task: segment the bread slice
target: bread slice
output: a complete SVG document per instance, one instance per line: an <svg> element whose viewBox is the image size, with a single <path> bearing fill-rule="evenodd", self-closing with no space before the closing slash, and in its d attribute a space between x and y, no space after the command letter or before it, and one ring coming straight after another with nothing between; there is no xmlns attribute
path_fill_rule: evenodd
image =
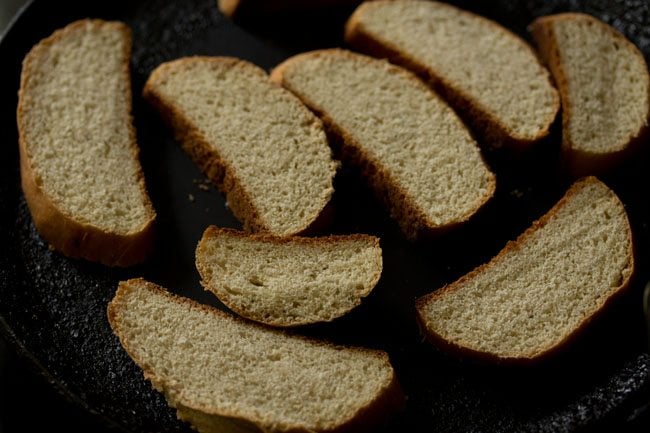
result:
<svg viewBox="0 0 650 433"><path fill-rule="evenodd" d="M412 240L427 232L440 231L467 221L494 194L495 178L482 159L479 149L468 131L452 109L422 82L410 73L387 62L339 49L331 49L311 52L292 57L274 69L271 78L296 94L302 101L319 115L330 130L342 139L342 158L360 169L406 235Z"/></svg>
<svg viewBox="0 0 650 433"><path fill-rule="evenodd" d="M596 178L590 177L576 182L553 208L515 241L510 243L493 259L457 281L418 300L417 311L419 321L424 332L430 340L446 348L493 360L508 361L529 361L549 354L568 342L616 295L628 286L634 267L634 262L631 230L624 207L615 194Z"/></svg>
<svg viewBox="0 0 650 433"><path fill-rule="evenodd" d="M379 57L384 57L413 70L430 81L483 137L493 147L508 145L521 149L546 136L559 108L559 96L550 81L548 72L538 61L532 49L519 37L492 21L443 3L428 1L400 0L392 1L381 0L362 3L346 24L346 41L357 49Z"/></svg>
<svg viewBox="0 0 650 433"><path fill-rule="evenodd" d="M275 13L285 11L294 11L311 10L317 8L331 7L358 4L362 0L259 0L218 0L218 9L225 15L229 17L237 17L241 15L255 15L262 16L268 13Z"/></svg>
<svg viewBox="0 0 650 433"><path fill-rule="evenodd" d="M100 262L107 265L126 266L143 261L151 248L155 213L147 194L138 156L139 152L131 115L131 84L129 71L131 47L131 30L122 23L97 20L81 20L55 32L32 48L24 59L17 112L22 187L36 228L42 237L57 250L68 256Z"/></svg>
<svg viewBox="0 0 650 433"><path fill-rule="evenodd" d="M270 82L266 73L255 65L239 59L224 57L189 57L162 64L153 71L144 88L144 97L154 105L171 125L183 148L225 195L230 208L247 230L269 232L276 235L285 236L302 232L312 227L333 194L333 179L337 165L331 158L331 153L321 122L289 92Z"/></svg>
<svg viewBox="0 0 650 433"><path fill-rule="evenodd" d="M392 367L386 353L367 349L343 347L300 337L247 322L220 311L174 295L155 285L140 279L120 282L116 295L107 308L111 327L130 356L144 371L144 375L178 412L179 418L190 422L201 432L233 431L242 432L333 432L363 430L386 415L387 411L401 402L401 393Z"/></svg>
<svg viewBox="0 0 650 433"><path fill-rule="evenodd" d="M619 32L592 16L576 13L566 13L539 18L529 27L538 45L541 57L546 61L560 90L563 112L563 153L569 169L577 175L601 172L616 165L648 131L650 115L650 76L642 53Z"/></svg>
<svg viewBox="0 0 650 433"><path fill-rule="evenodd" d="M377 237L366 235L331 236L318 238L293 237L281 238L264 234L247 234L238 231L211 226L206 229L196 251L196 264L202 279L202 285L217 296L224 304L240 315L252 320L275 326L291 326L330 321L343 315L359 305L362 299L370 293L379 280L382 270L382 252Z"/></svg>

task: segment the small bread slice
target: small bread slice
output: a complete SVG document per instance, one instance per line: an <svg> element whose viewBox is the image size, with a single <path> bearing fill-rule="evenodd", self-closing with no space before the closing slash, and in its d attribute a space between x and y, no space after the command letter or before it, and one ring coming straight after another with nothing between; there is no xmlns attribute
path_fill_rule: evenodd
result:
<svg viewBox="0 0 650 433"><path fill-rule="evenodd" d="M342 140L342 158L358 167L408 238L414 239L423 234L444 230L467 221L474 214L490 199L495 189L495 177L483 161L478 147L465 126L450 107L414 75L385 61L338 49L331 49L306 53L290 58L273 70L271 78L294 93L322 118L327 127Z"/></svg>
<svg viewBox="0 0 650 433"><path fill-rule="evenodd" d="M141 279L120 282L116 295L108 306L108 319L114 332L127 352L144 371L144 375L177 411L178 417L191 423L201 432L233 431L242 432L333 432L365 429L385 417L388 411L401 403L402 396L392 367L386 353L367 349L344 347L308 339L247 322L215 309L169 293L160 287Z"/></svg>
<svg viewBox="0 0 650 433"><path fill-rule="evenodd" d="M416 305L419 322L426 336L433 342L451 350L497 361L529 361L548 355L568 342L616 295L628 286L634 267L632 235L625 209L614 192L593 176L577 181L553 208L515 241L510 243L493 259L457 281L418 300Z"/></svg>
<svg viewBox="0 0 650 433"><path fill-rule="evenodd" d="M206 229L196 251L196 265L202 279L202 285L217 296L225 305L243 317L270 325L283 327L330 321L343 315L359 305L362 299L370 293L379 280L382 270L382 252L377 237L362 234L313 238L296 237L280 238L265 234L248 234L230 229L222 229L212 226Z"/></svg>
<svg viewBox="0 0 650 433"><path fill-rule="evenodd" d="M495 147L507 145L522 149L546 136L559 108L559 97L550 80L548 72L540 63L531 47L517 36L494 22L447 4L432 1L394 0L367 1L359 6L346 25L346 41L358 50L380 57L387 57L393 62L411 69L431 81L434 86L486 140L486 144Z"/></svg>
<svg viewBox="0 0 650 433"><path fill-rule="evenodd" d="M650 116L650 77L644 57L638 48L612 27L589 15L576 13L566 13L539 18L531 24L530 29L538 45L541 57L546 61L559 88L562 102L563 139L562 143L563 155L570 171L577 175L598 173L614 167L634 148L633 144L641 140L648 131Z"/></svg>
<svg viewBox="0 0 650 433"><path fill-rule="evenodd" d="M162 64L153 71L144 88L144 97L154 105L171 125L183 148L225 195L231 210L242 222L246 230L268 232L281 236L293 235L312 228L333 194L333 180L337 165L332 159L326 136L321 123L294 95L269 81L267 74L255 65L239 59L226 57L189 57Z"/></svg>
<svg viewBox="0 0 650 433"><path fill-rule="evenodd" d="M225 15L232 18L242 15L254 15L261 16L264 14L285 11L294 11L311 10L319 8L331 7L349 5L356 5L363 0L267 0L217 0L219 10Z"/></svg>
<svg viewBox="0 0 650 433"><path fill-rule="evenodd" d="M131 114L131 83L129 70L131 47L131 30L122 23L97 20L81 20L55 32L32 48L23 62L17 114L22 188L36 228L42 237L57 250L70 257L90 260L113 266L128 266L144 260L152 245L155 214L146 191Z"/></svg>

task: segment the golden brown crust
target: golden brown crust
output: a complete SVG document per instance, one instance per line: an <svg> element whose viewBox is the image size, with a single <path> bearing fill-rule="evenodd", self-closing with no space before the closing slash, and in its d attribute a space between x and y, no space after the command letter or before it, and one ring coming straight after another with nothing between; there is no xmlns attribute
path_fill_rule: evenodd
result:
<svg viewBox="0 0 650 433"><path fill-rule="evenodd" d="M353 240L364 241L368 241L374 245L372 246L380 249L379 240L376 236L360 233L356 233L341 235L330 235L318 237L306 237L296 236L284 237L262 232L263 233L249 233L230 228L219 227L212 225L205 229L202 240L206 238L223 234L228 234L229 236L249 239L264 242L272 243L279 246L289 244L316 245L326 245L340 241Z"/></svg>
<svg viewBox="0 0 650 433"><path fill-rule="evenodd" d="M569 129L573 101L569 98L568 79L560 55L558 43L553 30L553 24L558 21L588 20L611 34L614 39L623 46L641 62L645 65L645 60L638 48L612 27L589 15L580 13L564 13L537 18L528 28L537 45L540 56L551 72L559 90L562 103L562 162L567 171L574 176L603 173L617 167L631 154L635 153L650 133L650 104L645 125L640 125L638 130L632 133L627 144L623 143L620 149L611 152L597 153L575 148ZM647 72L643 78L646 82L650 82L650 76Z"/></svg>
<svg viewBox="0 0 650 433"><path fill-rule="evenodd" d="M252 329L268 332L270 328L236 317L212 307L198 303L188 298L181 297L171 293L163 288L140 278L120 282L113 300L108 304L107 313L109 323L124 348L138 366L143 369L144 378L149 380L157 390L163 393L172 407L181 406L179 410L187 409L207 415L227 418L229 422L244 426L256 426L260 432L269 430L265 427L266 419L248 419L234 409L226 409L206 406L199 403L190 401L176 402L169 399L170 395L178 395L178 384L165 383L164 378L157 376L143 360L135 356L129 341L121 330L118 317L120 308L126 303L125 299L135 286L141 287L151 292L161 294L172 301L185 306L192 310L204 312L226 320L244 324ZM367 429L385 417L387 412L401 408L403 401L403 395L391 365L392 376L390 383L367 406L360 408L358 412L349 419L338 425L323 428L323 432L339 433L357 431L357 428ZM362 352L379 359L390 366L386 352L356 347L345 347L345 349ZM322 347L343 347L326 342L312 339L300 335L292 334L295 338L307 341ZM295 425L288 425L282 430L287 432L304 433L314 433L301 426ZM271 332L286 333L280 330L272 330Z"/></svg>
<svg viewBox="0 0 650 433"><path fill-rule="evenodd" d="M261 77L268 78L266 72L254 65L239 59L228 57L209 57L194 56L179 59L161 64L152 72L143 89L143 96L155 108L159 111L164 121L170 125L183 150L188 153L195 163L217 187L225 196L229 207L233 213L243 224L244 229L248 231L268 231L268 225L263 219L250 196L241 184L234 168L227 160L223 158L202 134L187 115L175 105L173 101L168 101L157 91L156 82L164 78L171 70L185 67L195 61L213 62L229 65L234 68L246 68L257 73ZM322 225L327 223L325 216L329 197L310 219L306 225L292 233L283 233L283 235L301 234L316 230ZM301 109L308 110L300 104Z"/></svg>
<svg viewBox="0 0 650 433"><path fill-rule="evenodd" d="M58 251L71 258L81 258L111 266L129 266L142 262L153 248L155 212L147 194L143 173L139 165L137 174L139 186L146 201L144 203L149 219L143 228L135 233L125 234L107 232L64 212L43 189L33 168L27 140L25 134L25 116L23 102L26 96L27 83L30 78L34 60L51 46L78 29L89 25L94 27L107 26L121 32L126 41L125 46L123 70L124 80L130 84L131 30L123 23L87 19L74 22L54 33L34 46L24 59L17 112L21 177L22 188L36 228L41 236ZM134 159L139 162L139 151L131 111L131 88L129 84L126 98L128 102L130 148Z"/></svg>
<svg viewBox="0 0 650 433"><path fill-rule="evenodd" d="M392 218L396 220L407 238L411 240L443 233L465 223L482 208L493 195L496 188L496 180L492 172L488 191L476 207L455 221L442 225L438 225L430 221L414 199L394 180L391 172L377 159L365 152L362 145L355 140L351 133L341 128L325 110L297 89L293 88L284 76L286 70L296 63L309 58L324 56L341 56L363 60L369 63L375 60L344 50L335 48L314 51L300 54L290 58L274 68L271 74L271 80L280 84L292 92L321 118L328 131L341 141L341 157L347 163L357 168L379 199L389 211ZM411 73L397 66L393 66L395 72L409 79L424 92L433 92L427 86Z"/></svg>
<svg viewBox="0 0 650 433"><path fill-rule="evenodd" d="M230 18L234 17L240 5L240 0L218 0L217 3L218 9L226 16Z"/></svg>
<svg viewBox="0 0 650 433"><path fill-rule="evenodd" d="M315 238L294 236L290 237L280 237L265 233L251 234L228 228L219 228L215 226L209 226L205 231L196 248L196 266L201 278L201 285L216 296L221 302L238 315L257 322L276 327L292 327L315 323L316 321L303 319L296 317L292 319L279 317L275 318L264 317L250 310L239 307L226 290L222 290L210 286L208 281L210 272L199 258L207 255L203 253L206 242L212 238L225 235L232 237L245 238L253 241L270 243L279 247L289 244L300 245L324 246L344 241L357 241L371 244L373 248L379 251L379 262L377 266L377 271L370 280L365 290L357 292L359 300L367 296L377 284L381 276L382 268L381 248L378 237L364 234L332 235ZM323 320L318 322L332 321L352 310L354 306L346 310L341 310L339 314L328 320Z"/></svg>
<svg viewBox="0 0 650 433"><path fill-rule="evenodd" d="M518 136L514 133L488 110L476 101L459 85L439 75L439 73L417 59L403 52L397 47L389 42L371 34L362 24L361 17L367 8L375 7L374 2L363 2L354 12L348 20L345 27L345 41L355 49L379 58L385 58L414 72L424 79L456 109L462 117L466 121L481 135L482 140L493 147L499 147L506 146L519 151L525 149L548 135L552 124L560 107L559 97L555 94L553 110L544 123L545 127L541 130L537 136L531 138ZM491 20L454 7L450 5L445 5L470 15L488 24L496 31L516 40L536 57L532 49L523 39ZM548 83L552 88L550 80L547 76Z"/></svg>
<svg viewBox="0 0 650 433"><path fill-rule="evenodd" d="M627 253L627 262L632 270L625 280L596 308L577 325L574 331L558 342L540 350L531 356L519 356L505 357L468 348L447 340L428 327L424 309L428 303L458 289L464 283L499 261L501 257L518 248L535 232L546 225L551 218L555 216L571 197L587 184L602 184L596 177L586 177L575 182L555 206L539 219L533 222L531 226L515 240L508 242L504 248L490 261L481 265L451 284L445 286L416 300L416 317L421 330L427 339L444 350L453 353L485 361L512 364L528 364L538 362L553 356L562 350L584 331L590 322L601 314L629 285L635 271L634 254L634 244L630 224L626 217L627 224L626 229L628 240L631 247ZM623 206L616 194L610 190L611 198Z"/></svg>

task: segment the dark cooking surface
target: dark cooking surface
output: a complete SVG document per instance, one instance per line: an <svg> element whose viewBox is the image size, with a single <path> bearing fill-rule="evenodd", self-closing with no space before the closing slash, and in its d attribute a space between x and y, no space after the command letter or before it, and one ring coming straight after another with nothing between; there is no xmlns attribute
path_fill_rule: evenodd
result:
<svg viewBox="0 0 650 433"><path fill-rule="evenodd" d="M64 2L37 2L26 11L0 45L0 89L0 122L3 140L0 146L0 323L7 337L67 396L132 432L190 431L143 378L110 331L104 312L118 280L141 275L176 292L219 307L217 300L202 290L193 263L194 246L208 223L239 228L217 191L203 192L196 183L204 179L155 115L138 96L149 71L162 61L192 54L240 56L268 69L295 52L340 44L340 29L347 11L329 14L320 13L297 20L261 20L239 28L217 14L214 0L196 1L150 0L138 2L108 2L103 6L70 7ZM647 152L603 180L618 193L628 209L637 241L639 271L630 290L584 333L577 343L552 361L533 368L506 368L478 365L447 357L421 339L414 320L413 299L451 281L485 261L551 207L570 183L554 170L559 136L556 132L537 149L522 158L492 151L485 156L498 176L498 195L470 225L437 240L410 245L353 174L343 169L336 180L335 221L327 232L346 233L358 231L381 236L384 250L384 273L378 287L359 309L332 324L310 327L302 332L343 343L356 344L388 350L408 399L406 411L392 419L384 431L515 432L573 431L585 427L603 426L629 416L640 402L650 400L650 357L646 354L641 289L649 277L650 197L647 187ZM72 20L88 16L126 21L134 30L133 74L135 119L147 183L158 214L157 253L143 266L123 271L66 259L48 249L34 231L19 185L15 110L21 59L34 43ZM525 36L525 27L533 16L567 10L585 10L617 26L650 56L650 11L646 1L540 1L458 2L462 6L494 18Z"/></svg>

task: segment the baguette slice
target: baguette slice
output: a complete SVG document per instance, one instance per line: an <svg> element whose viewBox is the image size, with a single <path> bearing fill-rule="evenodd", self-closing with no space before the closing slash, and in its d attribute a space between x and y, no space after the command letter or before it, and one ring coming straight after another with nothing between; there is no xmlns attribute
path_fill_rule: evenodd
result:
<svg viewBox="0 0 650 433"><path fill-rule="evenodd" d="M144 371L144 375L177 411L179 418L191 423L201 432L233 431L260 432L331 432L364 428L383 417L386 411L401 403L401 393L392 367L385 352L337 346L292 335L244 321L220 311L174 295L155 285L140 279L120 282L116 295L107 308L111 327L130 356Z"/></svg>
<svg viewBox="0 0 650 433"><path fill-rule="evenodd" d="M256 15L260 16L267 13L275 13L283 11L294 11L311 10L317 8L321 8L350 5L357 5L362 0L268 0L218 0L218 9L225 15L232 18L242 15Z"/></svg>
<svg viewBox="0 0 650 433"><path fill-rule="evenodd" d="M539 18L529 27L538 45L541 57L546 61L559 87L563 110L563 155L570 171L578 175L602 172L614 166L622 160L648 132L650 113L650 77L644 57L638 49L620 33L608 25L589 15L574 13L567 13Z"/></svg>
<svg viewBox="0 0 650 433"><path fill-rule="evenodd" d="M306 105L319 114L328 128L341 138L343 159L359 167L371 186L401 227L408 238L414 239L428 232L440 231L465 222L487 202L495 190L495 178L483 161L477 145L461 121L443 100L412 74L387 62L339 49L310 52L293 57L276 67L271 78L296 94Z"/></svg>
<svg viewBox="0 0 650 433"><path fill-rule="evenodd" d="M559 108L559 96L550 81L548 72L539 62L533 50L519 37L492 21L443 3L428 1L401 0L391 1L382 0L362 3L346 24L346 41L357 49L379 57L384 57L413 70L431 82L483 137L493 147L508 145L521 149L546 136Z"/></svg>
<svg viewBox="0 0 650 433"><path fill-rule="evenodd" d="M94 20L81 20L55 32L32 48L24 60L17 112L22 187L35 225L41 236L57 250L70 257L91 260L114 266L128 266L144 260L152 245L155 214L146 191L131 114L131 85L129 68L131 48L131 30L123 23Z"/></svg>
<svg viewBox="0 0 650 433"><path fill-rule="evenodd" d="M270 82L266 73L252 64L239 59L223 57L190 57L162 64L153 71L144 88L144 97L154 105L171 125L183 148L224 194L234 215L242 221L245 229L253 231L264 231L283 237L311 229L333 194L333 179L336 169L321 122L289 92Z"/></svg>
<svg viewBox="0 0 650 433"><path fill-rule="evenodd" d="M366 235L331 236L319 238L306 238L300 237L280 238L264 234L246 234L238 231L211 226L206 229L196 251L196 265L202 279L202 285L217 296L224 304L243 317L274 326L293 326L334 320L360 304L362 299L370 293L379 280L382 270L382 253L378 238Z"/></svg>
<svg viewBox="0 0 650 433"><path fill-rule="evenodd" d="M529 361L549 354L568 342L599 313L612 298L628 286L634 267L634 262L631 230L624 207L615 194L596 178L590 177L576 182L553 208L515 241L510 243L493 259L457 281L418 300L416 304L419 322L426 335L431 341L449 349L497 361Z"/></svg>

